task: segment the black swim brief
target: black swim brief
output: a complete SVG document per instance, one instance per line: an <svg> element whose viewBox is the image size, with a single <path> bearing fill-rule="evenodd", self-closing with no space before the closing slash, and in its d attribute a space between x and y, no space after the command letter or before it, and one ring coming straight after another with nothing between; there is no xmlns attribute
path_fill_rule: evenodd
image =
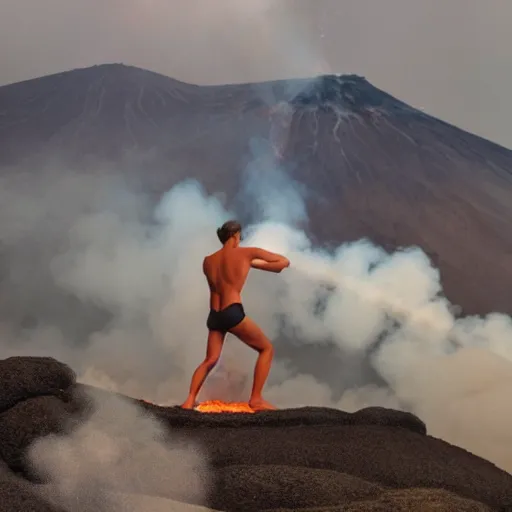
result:
<svg viewBox="0 0 512 512"><path fill-rule="evenodd" d="M241 303L234 303L220 311L210 310L210 312L207 321L207 327L209 330L220 331L225 333L240 323L245 318L245 314L243 306Z"/></svg>

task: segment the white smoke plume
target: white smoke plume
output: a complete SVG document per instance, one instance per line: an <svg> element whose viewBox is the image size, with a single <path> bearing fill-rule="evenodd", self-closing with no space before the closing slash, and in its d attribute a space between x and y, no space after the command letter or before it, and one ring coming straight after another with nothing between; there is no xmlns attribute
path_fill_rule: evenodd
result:
<svg viewBox="0 0 512 512"><path fill-rule="evenodd" d="M246 243L287 254L293 265L280 275L252 271L243 297L246 310L275 341L278 354L267 389L267 398L282 407L301 405L327 405L352 410L374 404L410 410L426 422L429 433L465 448L512 472L512 413L507 408L506 394L512 385L512 320L499 312L487 317L460 318L442 293L441 276L419 247L389 254L366 239L347 243L332 251L315 247L299 227L305 218L304 191L274 162L262 157L248 173L262 171L250 198L255 213ZM193 369L205 355L208 289L201 271L202 258L219 247L214 228L235 215L217 197L209 197L198 183L189 181L174 186L151 213L149 199L129 189L116 173L77 174L69 171L6 177L1 185L0 239L9 274L4 277L4 311L11 313L2 326L1 357L19 353L52 355L76 368L82 381L163 404L177 404L185 397ZM220 362L199 398L243 398L248 392L255 354L229 335ZM283 194L269 205L267 193L277 182ZM109 312L103 317L94 308ZM74 297L81 303L69 306ZM29 309L32 319L25 318Z"/></svg>
<svg viewBox="0 0 512 512"><path fill-rule="evenodd" d="M156 420L144 414L142 410L122 399L114 396L97 400L95 411L89 419L69 435L61 436L54 435L39 439L29 448L29 458L35 470L49 482L42 490L44 497L66 510L81 512L97 511L120 512L142 512L149 509L147 501L138 497L143 495L165 498L159 501L154 501L151 510L170 510L172 501L201 504L204 500L208 481L208 469L205 456L198 447L183 439L168 439L165 430Z"/></svg>

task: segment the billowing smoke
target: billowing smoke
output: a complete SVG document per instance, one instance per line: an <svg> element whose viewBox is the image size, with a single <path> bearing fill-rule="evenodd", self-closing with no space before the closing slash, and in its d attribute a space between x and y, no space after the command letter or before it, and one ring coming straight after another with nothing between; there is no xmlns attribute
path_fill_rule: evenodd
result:
<svg viewBox="0 0 512 512"><path fill-rule="evenodd" d="M275 342L278 354L267 389L267 398L282 407L301 405L328 405L352 410L372 404L411 410L426 422L430 433L489 459L505 469L512 470L512 413L505 407L512 382L512 321L507 315L461 318L442 294L441 277L420 247L389 253L365 240L351 241L331 251L314 246L301 227L307 220L303 189L260 146L255 146L255 159L247 170L239 198L245 197L251 211L247 243L286 254L293 265L280 275L252 272L243 296L246 310ZM0 357L16 354L49 354L74 366L82 381L163 404L176 404L185 398L192 371L205 355L208 289L201 271L202 258L219 247L214 228L237 213L217 198L208 196L197 181L181 182L165 194L153 210L148 198L132 190L114 173L79 174L69 171L5 177L1 189L0 237L4 266L2 342ZM220 364L207 382L201 398L239 399L247 396L255 354L229 335ZM87 429L78 433L81 443L88 439ZM277 183L279 196L270 195Z"/></svg>
<svg viewBox="0 0 512 512"><path fill-rule="evenodd" d="M29 449L29 458L34 469L41 477L50 482L42 488L44 497L66 510L81 512L96 511L143 512L147 510L168 510L172 508L172 501L201 504L204 500L208 484L208 468L204 453L196 446L184 439L170 439L160 424L137 407L118 397L96 398L95 411L89 419L69 435L63 436L53 435L38 439ZM157 499L148 496L161 497Z"/></svg>

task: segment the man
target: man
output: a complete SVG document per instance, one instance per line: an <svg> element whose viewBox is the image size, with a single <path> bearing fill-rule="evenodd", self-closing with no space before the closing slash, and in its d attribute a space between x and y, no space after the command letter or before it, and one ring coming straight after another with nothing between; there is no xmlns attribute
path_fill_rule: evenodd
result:
<svg viewBox="0 0 512 512"><path fill-rule="evenodd" d="M230 332L259 353L255 367L253 386L249 402L249 406L255 410L275 409L275 407L263 399L262 390L268 376L274 352L272 344L255 322L245 315L241 299L241 292L251 268L278 273L289 266L289 260L283 256L254 247L240 247L242 225L232 220L225 223L217 231L218 238L223 245L221 249L205 258L202 267L210 289L210 312L207 320L208 336L206 357L194 372L188 397L181 407L191 410L195 405L197 395L206 378L219 359L226 334Z"/></svg>

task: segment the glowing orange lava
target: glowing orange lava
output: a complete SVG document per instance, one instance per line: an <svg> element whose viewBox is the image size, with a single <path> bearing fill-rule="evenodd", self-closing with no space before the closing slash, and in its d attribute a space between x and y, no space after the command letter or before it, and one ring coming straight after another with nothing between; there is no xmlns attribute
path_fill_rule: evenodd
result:
<svg viewBox="0 0 512 512"><path fill-rule="evenodd" d="M251 414L255 412L246 402L225 402L218 400L209 400L201 403L195 407L196 411L207 413L223 413L227 412L232 413L247 413Z"/></svg>

